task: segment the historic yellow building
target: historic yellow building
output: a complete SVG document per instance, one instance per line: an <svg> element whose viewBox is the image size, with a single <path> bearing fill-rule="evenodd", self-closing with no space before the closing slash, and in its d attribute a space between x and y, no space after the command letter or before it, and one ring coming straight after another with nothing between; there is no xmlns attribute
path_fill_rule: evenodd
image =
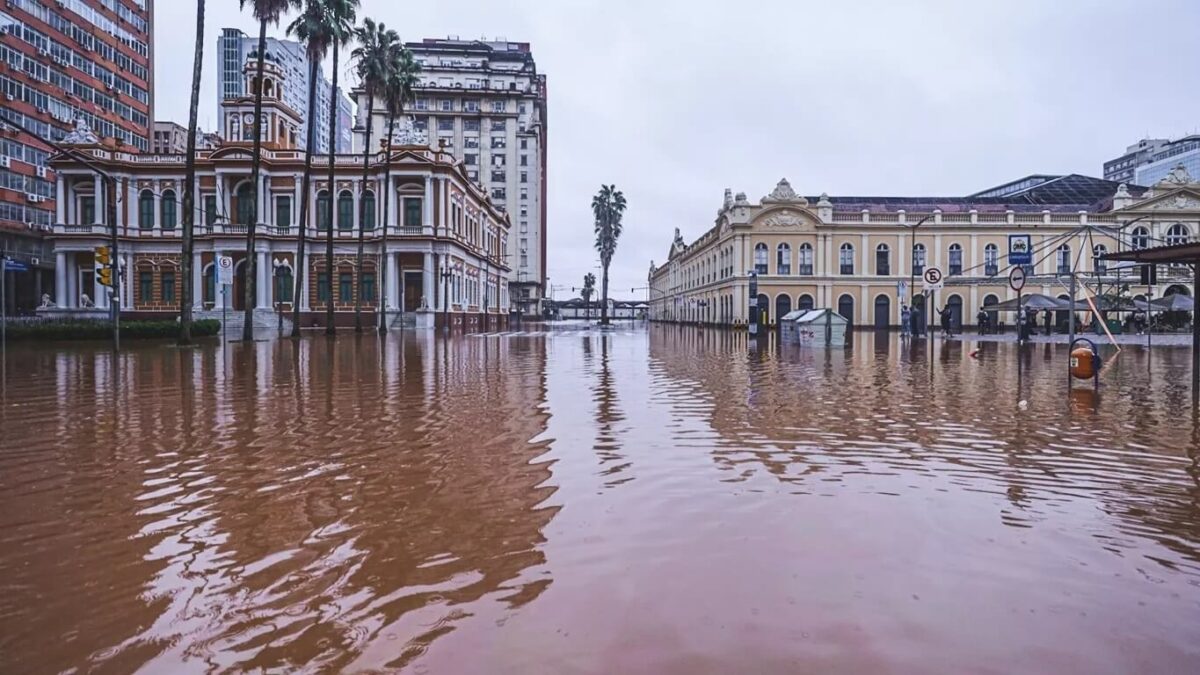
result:
<svg viewBox="0 0 1200 675"><path fill-rule="evenodd" d="M936 307L949 306L958 324L972 323L981 307L1017 296L1009 287L1009 235L1030 235L1033 253L1025 292L1068 298L1068 271L1076 270L1078 282L1091 286L1130 283L1132 296L1186 291L1183 284L1192 278L1189 269L1163 269L1156 290L1140 286L1136 270L1115 270L1094 258L1098 254L1124 249L1193 240L1200 229L1200 186L1180 166L1166 179L1151 188L1128 186L1078 175L1056 176L1034 175L963 198L800 196L785 179L756 204L727 190L713 226L693 243L686 243L677 228L665 265L650 267L649 280L652 320L744 326L749 316L751 276L756 276L761 321L768 324L795 308L831 307L858 326L899 326L901 305L922 293L922 272L931 265L945 273L945 286L935 297Z"/></svg>

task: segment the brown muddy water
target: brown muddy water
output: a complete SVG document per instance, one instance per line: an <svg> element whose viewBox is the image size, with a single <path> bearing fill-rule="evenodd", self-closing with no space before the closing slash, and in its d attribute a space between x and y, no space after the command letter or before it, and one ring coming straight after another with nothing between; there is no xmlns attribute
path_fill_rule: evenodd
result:
<svg viewBox="0 0 1200 675"><path fill-rule="evenodd" d="M933 358L890 335L859 334L846 352L747 347L744 335L659 326L604 334L575 327L534 334L435 339L434 335L287 340L181 350L162 345L129 345L116 361L104 345L10 348L0 384L0 672L404 671L418 673L1200 673L1200 434L1191 412L1187 349L1126 350L1107 371L1099 397L1086 386L1067 396L1063 348L1037 344L1021 354L1013 344L938 344Z"/></svg>

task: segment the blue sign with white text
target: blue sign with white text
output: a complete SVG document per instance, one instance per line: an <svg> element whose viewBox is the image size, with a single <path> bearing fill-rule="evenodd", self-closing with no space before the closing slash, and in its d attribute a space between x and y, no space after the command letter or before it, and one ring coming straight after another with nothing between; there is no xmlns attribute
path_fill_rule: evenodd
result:
<svg viewBox="0 0 1200 675"><path fill-rule="evenodd" d="M12 272L25 272L29 271L28 266L23 262L9 259L4 262L5 271Z"/></svg>
<svg viewBox="0 0 1200 675"><path fill-rule="evenodd" d="M1008 263L1011 265L1028 265L1032 264L1032 239L1031 235L1009 235L1009 244Z"/></svg>

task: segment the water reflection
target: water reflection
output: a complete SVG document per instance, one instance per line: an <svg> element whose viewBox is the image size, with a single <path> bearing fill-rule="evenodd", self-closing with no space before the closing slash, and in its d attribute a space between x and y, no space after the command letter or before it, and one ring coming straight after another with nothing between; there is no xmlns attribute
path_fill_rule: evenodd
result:
<svg viewBox="0 0 1200 675"><path fill-rule="evenodd" d="M1112 362L1101 390L1066 391L1064 351L1051 346L902 342L894 334L857 334L846 350L802 349L723 331L658 326L605 332L580 328L442 340L432 335L352 336L209 346L191 350L136 344L116 357L104 346L10 350L0 426L0 670L411 670L419 672L1110 671L1190 671L1200 660L1200 492L1199 433L1190 409L1187 350L1127 350Z"/></svg>

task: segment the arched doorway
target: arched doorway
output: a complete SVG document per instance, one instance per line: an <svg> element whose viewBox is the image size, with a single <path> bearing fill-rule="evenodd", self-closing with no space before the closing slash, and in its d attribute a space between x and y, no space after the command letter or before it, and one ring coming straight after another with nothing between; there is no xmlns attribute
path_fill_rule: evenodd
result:
<svg viewBox="0 0 1200 675"><path fill-rule="evenodd" d="M998 332L999 322L999 312L996 310L985 310L988 318L988 325L990 330ZM983 307L985 308L999 304L999 297L993 294L987 294L983 300Z"/></svg>
<svg viewBox="0 0 1200 675"><path fill-rule="evenodd" d="M814 301L813 297L807 294L801 294L797 301L797 309L802 310L810 310L814 308Z"/></svg>
<svg viewBox="0 0 1200 675"><path fill-rule="evenodd" d="M884 294L876 296L874 303L874 328L879 329L888 329L890 326L890 298Z"/></svg>
<svg viewBox="0 0 1200 675"><path fill-rule="evenodd" d="M209 309L218 307L217 291L215 282L216 280L215 272L216 266L211 263L204 267L203 272L202 304Z"/></svg>
<svg viewBox="0 0 1200 675"><path fill-rule="evenodd" d="M947 301L947 307L950 311L950 326L952 332L960 332L962 328L963 314L963 303L962 298L958 295L951 295Z"/></svg>
<svg viewBox="0 0 1200 675"><path fill-rule="evenodd" d="M784 316L791 312L791 298L786 293L778 295L775 302L775 318L776 322L781 321Z"/></svg>
<svg viewBox="0 0 1200 675"><path fill-rule="evenodd" d="M757 306L759 311L759 325L769 325L769 298L764 294L759 294L756 299Z"/></svg>
<svg viewBox="0 0 1200 675"><path fill-rule="evenodd" d="M837 308L837 313L844 317L848 323L847 328L853 327L854 321L854 299L850 294L845 294L839 297Z"/></svg>
<svg viewBox="0 0 1200 675"><path fill-rule="evenodd" d="M246 265L244 259L235 263L234 283L231 292L232 296L229 301L230 308L237 311L241 311L245 309Z"/></svg>
<svg viewBox="0 0 1200 675"><path fill-rule="evenodd" d="M1069 310L1057 310L1055 313L1055 330L1061 331L1065 331L1069 323L1069 318L1070 314ZM1059 294L1058 299L1070 304L1070 297L1066 294Z"/></svg>

